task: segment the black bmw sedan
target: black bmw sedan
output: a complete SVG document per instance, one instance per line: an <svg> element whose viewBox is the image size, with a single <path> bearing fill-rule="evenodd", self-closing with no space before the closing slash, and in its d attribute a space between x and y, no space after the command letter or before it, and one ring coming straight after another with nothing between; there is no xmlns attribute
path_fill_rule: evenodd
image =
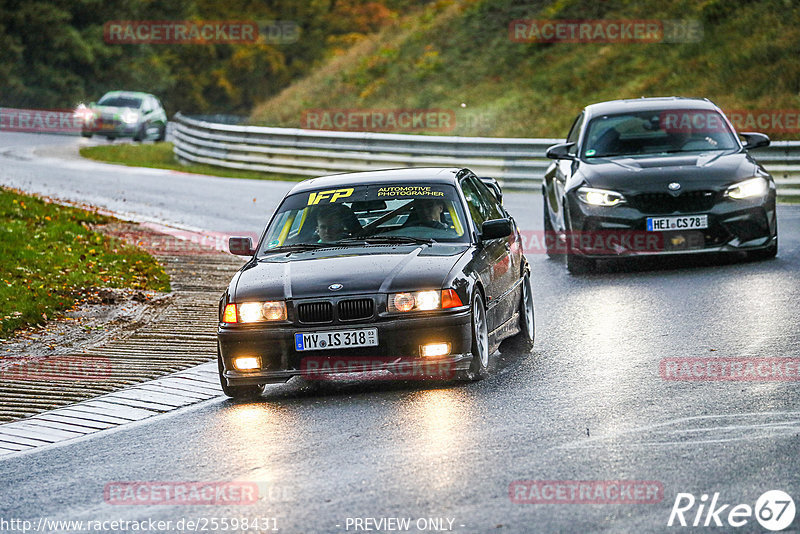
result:
<svg viewBox="0 0 800 534"><path fill-rule="evenodd" d="M565 256L569 272L583 272L593 269L597 259L636 255L650 255L736 252L758 258L774 257L777 252L776 188L773 178L748 154L748 150L769 145L769 137L758 133L742 133L743 143L718 107L708 100L671 97L611 101L587 106L575 120L565 143L551 146L546 155L554 161L547 170L542 186L547 253L553 257Z"/></svg>
<svg viewBox="0 0 800 534"><path fill-rule="evenodd" d="M420 377L475 379L486 377L490 354L497 349L529 350L534 340L533 302L529 269L516 223L501 205L502 193L494 180L478 178L467 169L402 169L321 177L300 182L284 197L255 247L249 238L230 238L230 251L251 258L232 279L219 304L218 365L223 392L236 399L259 395L266 383L284 382L295 375L312 379L342 373L382 373L408 380Z"/></svg>

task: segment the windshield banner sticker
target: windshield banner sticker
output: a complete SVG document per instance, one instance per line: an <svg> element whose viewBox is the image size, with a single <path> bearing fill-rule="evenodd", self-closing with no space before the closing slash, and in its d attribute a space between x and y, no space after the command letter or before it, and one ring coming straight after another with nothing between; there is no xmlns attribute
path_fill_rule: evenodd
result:
<svg viewBox="0 0 800 534"><path fill-rule="evenodd" d="M339 199L351 196L354 191L353 187L344 189L328 190L325 191L315 192L310 193L307 205L316 205L327 198L329 203L336 203Z"/></svg>
<svg viewBox="0 0 800 534"><path fill-rule="evenodd" d="M444 197L444 192L440 191L433 191L430 186L390 186L379 188L377 192L378 197L386 196L391 197Z"/></svg>

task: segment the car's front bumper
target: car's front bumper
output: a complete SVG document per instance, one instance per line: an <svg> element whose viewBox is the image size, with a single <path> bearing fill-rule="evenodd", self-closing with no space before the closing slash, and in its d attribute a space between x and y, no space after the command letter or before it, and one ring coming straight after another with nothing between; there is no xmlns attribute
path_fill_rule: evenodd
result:
<svg viewBox="0 0 800 534"><path fill-rule="evenodd" d="M311 378L346 372L390 371L400 378L423 378L423 375L447 379L454 377L457 372L468 369L471 362L471 312L467 311L412 317L382 317L375 321L321 326L297 325L267 325L236 327L221 325L218 330L219 349L223 367L222 374L229 385L235 386L281 382L295 376ZM376 328L378 332L378 345L371 347L300 351L295 350L295 333ZM446 341L452 347L448 355L435 358L421 358L420 345ZM233 359L242 356L255 356L260 358L260 369L249 371L235 370Z"/></svg>
<svg viewBox="0 0 800 534"><path fill-rule="evenodd" d="M645 213L625 204L611 208L590 206L573 198L570 202L570 213L573 231L566 234L564 239L572 239L567 252L598 259L637 255L648 256L677 255L703 253L751 252L772 247L777 241L777 229L774 191L766 197L757 199L736 201L728 199L720 200L708 209L693 212L659 213ZM647 217L674 217L684 215L708 215L708 228L699 230L647 231Z"/></svg>
<svg viewBox="0 0 800 534"><path fill-rule="evenodd" d="M89 134L119 137L134 137L141 127L141 123L127 123L115 120L106 120L104 121L98 121L94 123L86 123L82 128L82 134Z"/></svg>

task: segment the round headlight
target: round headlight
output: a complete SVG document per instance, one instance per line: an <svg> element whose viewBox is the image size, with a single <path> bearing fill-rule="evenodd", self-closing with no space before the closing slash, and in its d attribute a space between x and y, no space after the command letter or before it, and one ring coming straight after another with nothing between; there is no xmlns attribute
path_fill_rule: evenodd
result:
<svg viewBox="0 0 800 534"><path fill-rule="evenodd" d="M414 296L410 293L399 293L394 296L394 305L395 309L402 312L409 311L414 308L415 301Z"/></svg>
<svg viewBox="0 0 800 534"><path fill-rule="evenodd" d="M262 306L261 312L263 316L266 320L282 320L286 318L285 307L282 302L265 302Z"/></svg>

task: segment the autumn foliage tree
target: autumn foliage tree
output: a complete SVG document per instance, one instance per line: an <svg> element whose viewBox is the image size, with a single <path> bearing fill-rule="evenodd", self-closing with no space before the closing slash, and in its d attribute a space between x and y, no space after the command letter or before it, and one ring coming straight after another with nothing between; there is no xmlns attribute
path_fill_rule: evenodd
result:
<svg viewBox="0 0 800 534"><path fill-rule="evenodd" d="M168 2L137 0L110 2L103 0L4 0L0 5L0 106L12 107L65 108L99 98L105 91L117 89L139 90L158 94L171 114L179 110L192 113L248 113L255 103L270 97L309 71L333 50L349 40L338 37L369 34L393 22L398 13L425 2L421 0L328 0L299 2L292 0L261 2L250 0L172 0ZM248 20L263 24L278 21L295 24L299 33L293 42L275 42L263 36L254 44L115 44L104 41L103 27L107 22L120 20Z"/></svg>

